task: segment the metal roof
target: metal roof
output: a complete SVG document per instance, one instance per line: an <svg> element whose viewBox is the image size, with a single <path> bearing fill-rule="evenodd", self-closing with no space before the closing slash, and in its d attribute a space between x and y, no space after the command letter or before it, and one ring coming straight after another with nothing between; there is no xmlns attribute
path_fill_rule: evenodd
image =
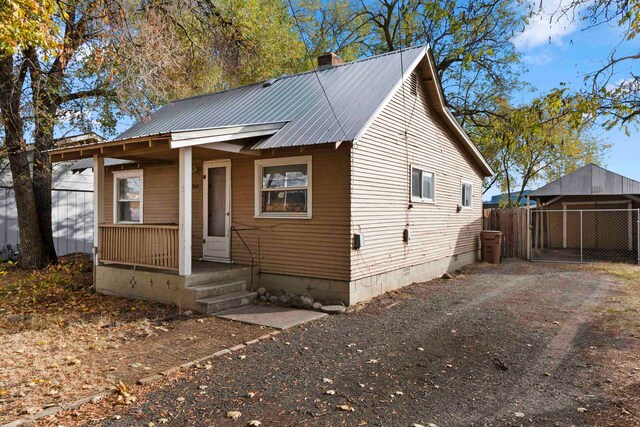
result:
<svg viewBox="0 0 640 427"><path fill-rule="evenodd" d="M367 125L378 109L400 83L403 75L410 73L425 55L427 46L419 46L322 69L279 78L265 83L260 83L211 94L173 101L150 115L149 119L139 122L118 136L116 140L148 136L180 131L283 122L288 123L273 136L256 144L252 149L263 149L354 140Z"/></svg>
<svg viewBox="0 0 640 427"><path fill-rule="evenodd" d="M636 195L640 194L640 182L631 179L610 171L594 164L589 164L548 184L536 190L529 194L530 197L555 196L582 195Z"/></svg>

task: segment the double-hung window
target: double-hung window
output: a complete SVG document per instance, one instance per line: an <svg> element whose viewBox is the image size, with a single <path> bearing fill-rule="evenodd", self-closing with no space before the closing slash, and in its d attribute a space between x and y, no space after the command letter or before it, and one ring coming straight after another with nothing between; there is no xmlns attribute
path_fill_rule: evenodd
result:
<svg viewBox="0 0 640 427"><path fill-rule="evenodd" d="M312 213L311 204L312 199L311 194L312 162L311 156L299 156L286 158L255 160L256 191L255 198L255 217L277 217L310 218Z"/></svg>
<svg viewBox="0 0 640 427"><path fill-rule="evenodd" d="M141 170L117 171L114 172L114 223L143 223L143 217L142 212L143 204L143 171Z"/></svg>
<svg viewBox="0 0 640 427"><path fill-rule="evenodd" d="M435 173L430 171L425 170L418 167L412 166L411 169L411 201L418 202L435 202Z"/></svg>
<svg viewBox="0 0 640 427"><path fill-rule="evenodd" d="M471 208L472 206L472 200L473 186L471 183L462 181L461 184L461 206L464 208Z"/></svg>

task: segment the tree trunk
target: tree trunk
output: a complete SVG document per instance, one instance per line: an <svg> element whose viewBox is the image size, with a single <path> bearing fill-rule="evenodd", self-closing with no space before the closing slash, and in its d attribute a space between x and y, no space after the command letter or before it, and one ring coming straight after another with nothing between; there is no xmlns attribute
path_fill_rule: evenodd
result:
<svg viewBox="0 0 640 427"><path fill-rule="evenodd" d="M51 165L49 157L47 153L36 150L34 155L33 170L33 180L34 196L37 209L40 232L42 238L43 250L49 262L54 263L58 261L53 238L52 219L52 186Z"/></svg>
<svg viewBox="0 0 640 427"><path fill-rule="evenodd" d="M38 210L30 168L28 154L24 140L24 125L21 115L21 99L22 85L26 71L26 62L21 64L17 77L13 72L13 55L4 54L4 57L0 51L0 83L1 87L0 96L0 116L5 133L4 143L7 150L12 177L17 210L20 242L20 268L42 268L48 263L47 255L43 248L41 231L39 224Z"/></svg>
<svg viewBox="0 0 640 427"><path fill-rule="evenodd" d="M26 151L22 150L17 152L9 152L8 156L11 170L18 217L20 244L20 268L43 268L47 263L47 257L43 249L41 233L38 218L38 212L29 168L28 155Z"/></svg>

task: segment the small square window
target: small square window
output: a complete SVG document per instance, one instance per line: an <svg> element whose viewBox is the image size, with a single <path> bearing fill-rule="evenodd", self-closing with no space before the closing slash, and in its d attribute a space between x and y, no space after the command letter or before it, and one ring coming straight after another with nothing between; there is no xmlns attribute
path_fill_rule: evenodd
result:
<svg viewBox="0 0 640 427"><path fill-rule="evenodd" d="M255 162L256 168L256 217L296 217L311 218L311 156L300 156L287 158L259 160Z"/></svg>
<svg viewBox="0 0 640 427"><path fill-rule="evenodd" d="M414 167L411 167L411 201L431 202L435 202L435 173Z"/></svg>
<svg viewBox="0 0 640 427"><path fill-rule="evenodd" d="M473 187L471 183L463 182L462 181L461 188L461 204L463 207L470 208L472 207L472 197Z"/></svg>

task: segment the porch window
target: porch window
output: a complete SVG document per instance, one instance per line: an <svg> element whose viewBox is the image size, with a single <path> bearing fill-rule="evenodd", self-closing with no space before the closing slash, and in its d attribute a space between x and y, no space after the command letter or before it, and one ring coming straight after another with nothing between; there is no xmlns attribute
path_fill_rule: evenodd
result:
<svg viewBox="0 0 640 427"><path fill-rule="evenodd" d="M143 170L131 170L127 171L114 171L114 223L143 223L142 211L143 203Z"/></svg>
<svg viewBox="0 0 640 427"><path fill-rule="evenodd" d="M472 195L473 187L471 183L462 181L461 186L461 203L462 207L469 208L473 207L472 206Z"/></svg>
<svg viewBox="0 0 640 427"><path fill-rule="evenodd" d="M411 201L424 202L428 202L433 203L435 200L435 173L413 166L411 168Z"/></svg>
<svg viewBox="0 0 640 427"><path fill-rule="evenodd" d="M311 218L311 170L312 166L311 155L285 158L260 160L255 161L256 188L255 213L256 217L278 217Z"/></svg>

